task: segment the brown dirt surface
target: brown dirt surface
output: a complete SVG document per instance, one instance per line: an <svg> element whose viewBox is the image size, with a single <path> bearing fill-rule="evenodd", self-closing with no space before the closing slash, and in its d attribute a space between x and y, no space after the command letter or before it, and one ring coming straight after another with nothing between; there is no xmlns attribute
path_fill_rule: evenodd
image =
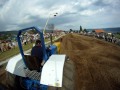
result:
<svg viewBox="0 0 120 90"><path fill-rule="evenodd" d="M106 42L101 40L96 39L92 37L84 36L76 34L69 34L65 36L64 36L62 40L61 49L61 53L64 54L68 55L70 59L74 61L75 65L76 77L75 78L76 85L76 89L74 90L120 90L120 47L111 43Z"/></svg>
<svg viewBox="0 0 120 90"><path fill-rule="evenodd" d="M0 90L3 89L1 90L5 90L6 86L6 71L5 70L6 64L1 66L0 67Z"/></svg>

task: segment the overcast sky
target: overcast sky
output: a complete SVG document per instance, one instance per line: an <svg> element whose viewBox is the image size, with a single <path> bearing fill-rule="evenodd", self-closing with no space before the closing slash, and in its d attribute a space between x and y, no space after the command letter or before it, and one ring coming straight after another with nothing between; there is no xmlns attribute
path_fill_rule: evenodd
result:
<svg viewBox="0 0 120 90"><path fill-rule="evenodd" d="M54 24L56 29L60 29L69 30L70 28L73 29L79 29L80 25L84 28L97 28L116 27L120 27L120 0L0 0L0 31L17 30L21 29L26 27L35 26L42 28L44 27L46 21L50 14L50 19L48 23L50 24ZM59 14L55 17L53 17L53 14L57 12Z"/></svg>

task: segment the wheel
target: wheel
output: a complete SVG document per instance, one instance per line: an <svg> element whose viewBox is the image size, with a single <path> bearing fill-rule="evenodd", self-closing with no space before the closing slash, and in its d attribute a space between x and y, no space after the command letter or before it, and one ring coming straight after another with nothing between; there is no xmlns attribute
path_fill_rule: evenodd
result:
<svg viewBox="0 0 120 90"><path fill-rule="evenodd" d="M20 86L20 77L15 75L8 72L6 72L6 83L8 90L22 90L22 88Z"/></svg>
<svg viewBox="0 0 120 90"><path fill-rule="evenodd" d="M62 87L54 87L50 86L49 85L48 90L75 90L75 69L74 62L71 60L66 60L64 65L63 76L63 81L62 85L63 83Z"/></svg>

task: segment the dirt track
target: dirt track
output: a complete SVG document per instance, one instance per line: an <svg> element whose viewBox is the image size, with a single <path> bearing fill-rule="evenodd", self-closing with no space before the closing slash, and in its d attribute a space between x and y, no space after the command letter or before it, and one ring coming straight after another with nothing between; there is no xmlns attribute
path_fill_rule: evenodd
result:
<svg viewBox="0 0 120 90"><path fill-rule="evenodd" d="M2 65L1 67L0 65L0 90L4 90L6 87L6 74L5 69L6 65Z"/></svg>
<svg viewBox="0 0 120 90"><path fill-rule="evenodd" d="M120 90L120 47L117 46L107 42L96 39L91 37L78 35L76 34L70 34L68 35L67 35L63 38L61 48L62 48L61 53L63 53L67 54L70 58L70 59L74 61L76 68L76 90Z"/></svg>
<svg viewBox="0 0 120 90"><path fill-rule="evenodd" d="M76 34L69 34L65 36L64 35L62 42L61 49L62 47L61 53L63 53L67 54L70 58L70 59L74 61L76 69L76 90L120 90L120 47L117 46L110 43L105 42L91 37L78 35ZM2 82L4 85L5 83L5 72L3 69L6 67L2 67L0 70L0 83Z"/></svg>

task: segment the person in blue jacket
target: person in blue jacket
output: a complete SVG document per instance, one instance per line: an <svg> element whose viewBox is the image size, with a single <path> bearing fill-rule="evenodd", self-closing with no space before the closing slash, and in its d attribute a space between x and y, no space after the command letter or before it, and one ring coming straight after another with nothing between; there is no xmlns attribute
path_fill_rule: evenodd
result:
<svg viewBox="0 0 120 90"><path fill-rule="evenodd" d="M39 64L41 64L43 60L43 51L42 47L41 42L40 40L36 40L35 46L32 48L31 52L31 56L34 56L38 58L39 60Z"/></svg>

